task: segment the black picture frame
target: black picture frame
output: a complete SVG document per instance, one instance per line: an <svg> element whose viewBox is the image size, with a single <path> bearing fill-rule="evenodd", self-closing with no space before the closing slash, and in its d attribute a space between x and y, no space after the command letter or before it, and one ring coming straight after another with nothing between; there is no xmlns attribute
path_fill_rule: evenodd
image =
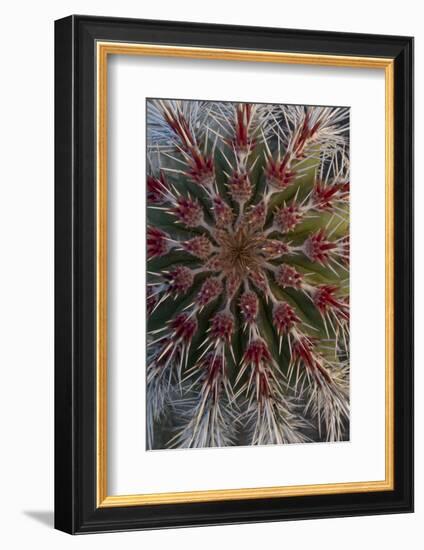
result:
<svg viewBox="0 0 424 550"><path fill-rule="evenodd" d="M413 39L408 37L172 22L72 15L55 23L55 528L72 534L145 529L397 513L413 511ZM98 40L237 49L247 49L328 55L388 58L394 60L394 367L394 490L386 491L155 505L106 507L97 507L96 451L96 159L95 44Z"/></svg>

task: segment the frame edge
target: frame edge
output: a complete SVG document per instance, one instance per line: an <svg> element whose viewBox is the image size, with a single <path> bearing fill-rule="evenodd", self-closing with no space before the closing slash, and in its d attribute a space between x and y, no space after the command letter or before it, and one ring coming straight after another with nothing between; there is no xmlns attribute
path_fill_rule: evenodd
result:
<svg viewBox="0 0 424 550"><path fill-rule="evenodd" d="M73 283L73 186L74 164L74 95L73 91L74 75L74 17L70 16L56 21L54 27L55 42L54 63L55 70L54 91L54 128L55 138L54 161L55 165L54 172L55 243L54 247L55 291L55 351L54 386L55 390L54 427L55 440L54 445L55 464L54 481L54 528L72 534L76 532L75 475L74 414L75 402L73 372L74 374L73 339L73 310L74 306Z"/></svg>

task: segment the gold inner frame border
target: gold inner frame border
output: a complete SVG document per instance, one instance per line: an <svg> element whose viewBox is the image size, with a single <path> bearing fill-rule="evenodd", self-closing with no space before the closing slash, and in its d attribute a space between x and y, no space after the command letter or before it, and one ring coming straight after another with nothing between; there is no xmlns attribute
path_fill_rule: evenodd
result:
<svg viewBox="0 0 424 550"><path fill-rule="evenodd" d="M97 144L96 157L97 221L96 225L97 241L96 267L97 281L96 312L97 327L96 344L96 376L97 386L96 435L97 507L111 507L203 502L315 495L384 491L394 490L394 239L394 59L381 58L244 50L96 41L97 82L96 96L97 106ZM360 68L383 69L385 73L385 285L385 474L385 480L321 484L226 489L179 492L120 495L109 496L107 488L107 241L107 65L109 55L128 55L258 62Z"/></svg>

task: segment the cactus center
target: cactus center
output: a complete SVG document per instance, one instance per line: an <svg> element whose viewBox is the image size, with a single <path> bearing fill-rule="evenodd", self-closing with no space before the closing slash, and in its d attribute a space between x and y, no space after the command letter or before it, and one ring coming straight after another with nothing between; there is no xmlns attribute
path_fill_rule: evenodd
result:
<svg viewBox="0 0 424 550"><path fill-rule="evenodd" d="M241 279L247 276L249 272L257 271L264 262L264 258L262 255L262 248L264 244L265 237L262 232L253 232L243 227L233 230L221 230L217 238L221 248L219 256L222 263L222 271L235 273Z"/></svg>

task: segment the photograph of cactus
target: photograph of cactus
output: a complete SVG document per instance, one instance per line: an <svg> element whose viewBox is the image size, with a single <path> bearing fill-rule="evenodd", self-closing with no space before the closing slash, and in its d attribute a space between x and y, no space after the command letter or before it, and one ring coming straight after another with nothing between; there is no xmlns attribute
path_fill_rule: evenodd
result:
<svg viewBox="0 0 424 550"><path fill-rule="evenodd" d="M147 317L146 412L146 449L198 448L349 441L349 107L161 99L146 99L147 218L146 313Z"/></svg>

